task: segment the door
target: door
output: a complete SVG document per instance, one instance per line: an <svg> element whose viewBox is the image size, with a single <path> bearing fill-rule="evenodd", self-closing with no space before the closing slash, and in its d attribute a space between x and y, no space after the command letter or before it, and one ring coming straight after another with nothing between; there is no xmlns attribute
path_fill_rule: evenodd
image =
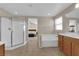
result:
<svg viewBox="0 0 79 59"><path fill-rule="evenodd" d="M1 19L1 41L5 42L5 46L7 47L11 47L11 20L7 18L3 17Z"/></svg>
<svg viewBox="0 0 79 59"><path fill-rule="evenodd" d="M12 36L12 46L14 46L19 45L24 43L24 23L22 22L20 22L16 20L17 21L12 21L12 29L13 27Z"/></svg>

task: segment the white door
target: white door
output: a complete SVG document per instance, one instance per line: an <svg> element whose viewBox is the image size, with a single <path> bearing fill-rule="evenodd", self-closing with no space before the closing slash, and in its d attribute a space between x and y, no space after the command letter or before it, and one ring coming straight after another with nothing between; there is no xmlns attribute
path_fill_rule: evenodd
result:
<svg viewBox="0 0 79 59"><path fill-rule="evenodd" d="M3 17L1 19L1 41L5 42L5 46L7 47L11 47L11 20L7 18Z"/></svg>
<svg viewBox="0 0 79 59"><path fill-rule="evenodd" d="M12 38L12 46L14 46L19 45L24 43L24 24L18 21L12 21L12 26L13 24L12 29L13 27Z"/></svg>

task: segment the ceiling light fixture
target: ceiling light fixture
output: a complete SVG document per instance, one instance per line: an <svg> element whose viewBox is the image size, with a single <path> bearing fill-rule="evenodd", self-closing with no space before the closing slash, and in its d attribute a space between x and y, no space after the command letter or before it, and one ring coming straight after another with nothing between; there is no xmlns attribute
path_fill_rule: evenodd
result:
<svg viewBox="0 0 79 59"><path fill-rule="evenodd" d="M47 14L50 15L50 13Z"/></svg>
<svg viewBox="0 0 79 59"><path fill-rule="evenodd" d="M79 8L79 3L75 5L75 8Z"/></svg>
<svg viewBox="0 0 79 59"><path fill-rule="evenodd" d="M13 13L16 15L19 13L16 11Z"/></svg>

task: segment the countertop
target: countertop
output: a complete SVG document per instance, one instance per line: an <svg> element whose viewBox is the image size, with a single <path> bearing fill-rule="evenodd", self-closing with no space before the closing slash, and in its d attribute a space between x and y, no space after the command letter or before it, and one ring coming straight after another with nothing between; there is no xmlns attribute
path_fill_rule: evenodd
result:
<svg viewBox="0 0 79 59"><path fill-rule="evenodd" d="M4 42L0 41L0 45L6 44Z"/></svg>
<svg viewBox="0 0 79 59"><path fill-rule="evenodd" d="M79 33L75 33L68 32L64 33L60 33L57 35L61 35L70 37L79 39Z"/></svg>

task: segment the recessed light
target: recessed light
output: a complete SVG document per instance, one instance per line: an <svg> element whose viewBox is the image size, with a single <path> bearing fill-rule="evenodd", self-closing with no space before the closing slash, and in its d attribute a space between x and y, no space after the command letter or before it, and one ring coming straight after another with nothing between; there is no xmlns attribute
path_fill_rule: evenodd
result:
<svg viewBox="0 0 79 59"><path fill-rule="evenodd" d="M16 11L13 13L16 15L19 13Z"/></svg>
<svg viewBox="0 0 79 59"><path fill-rule="evenodd" d="M48 15L51 15L49 12Z"/></svg>
<svg viewBox="0 0 79 59"><path fill-rule="evenodd" d="M77 4L76 3L75 8L79 8L79 4Z"/></svg>

